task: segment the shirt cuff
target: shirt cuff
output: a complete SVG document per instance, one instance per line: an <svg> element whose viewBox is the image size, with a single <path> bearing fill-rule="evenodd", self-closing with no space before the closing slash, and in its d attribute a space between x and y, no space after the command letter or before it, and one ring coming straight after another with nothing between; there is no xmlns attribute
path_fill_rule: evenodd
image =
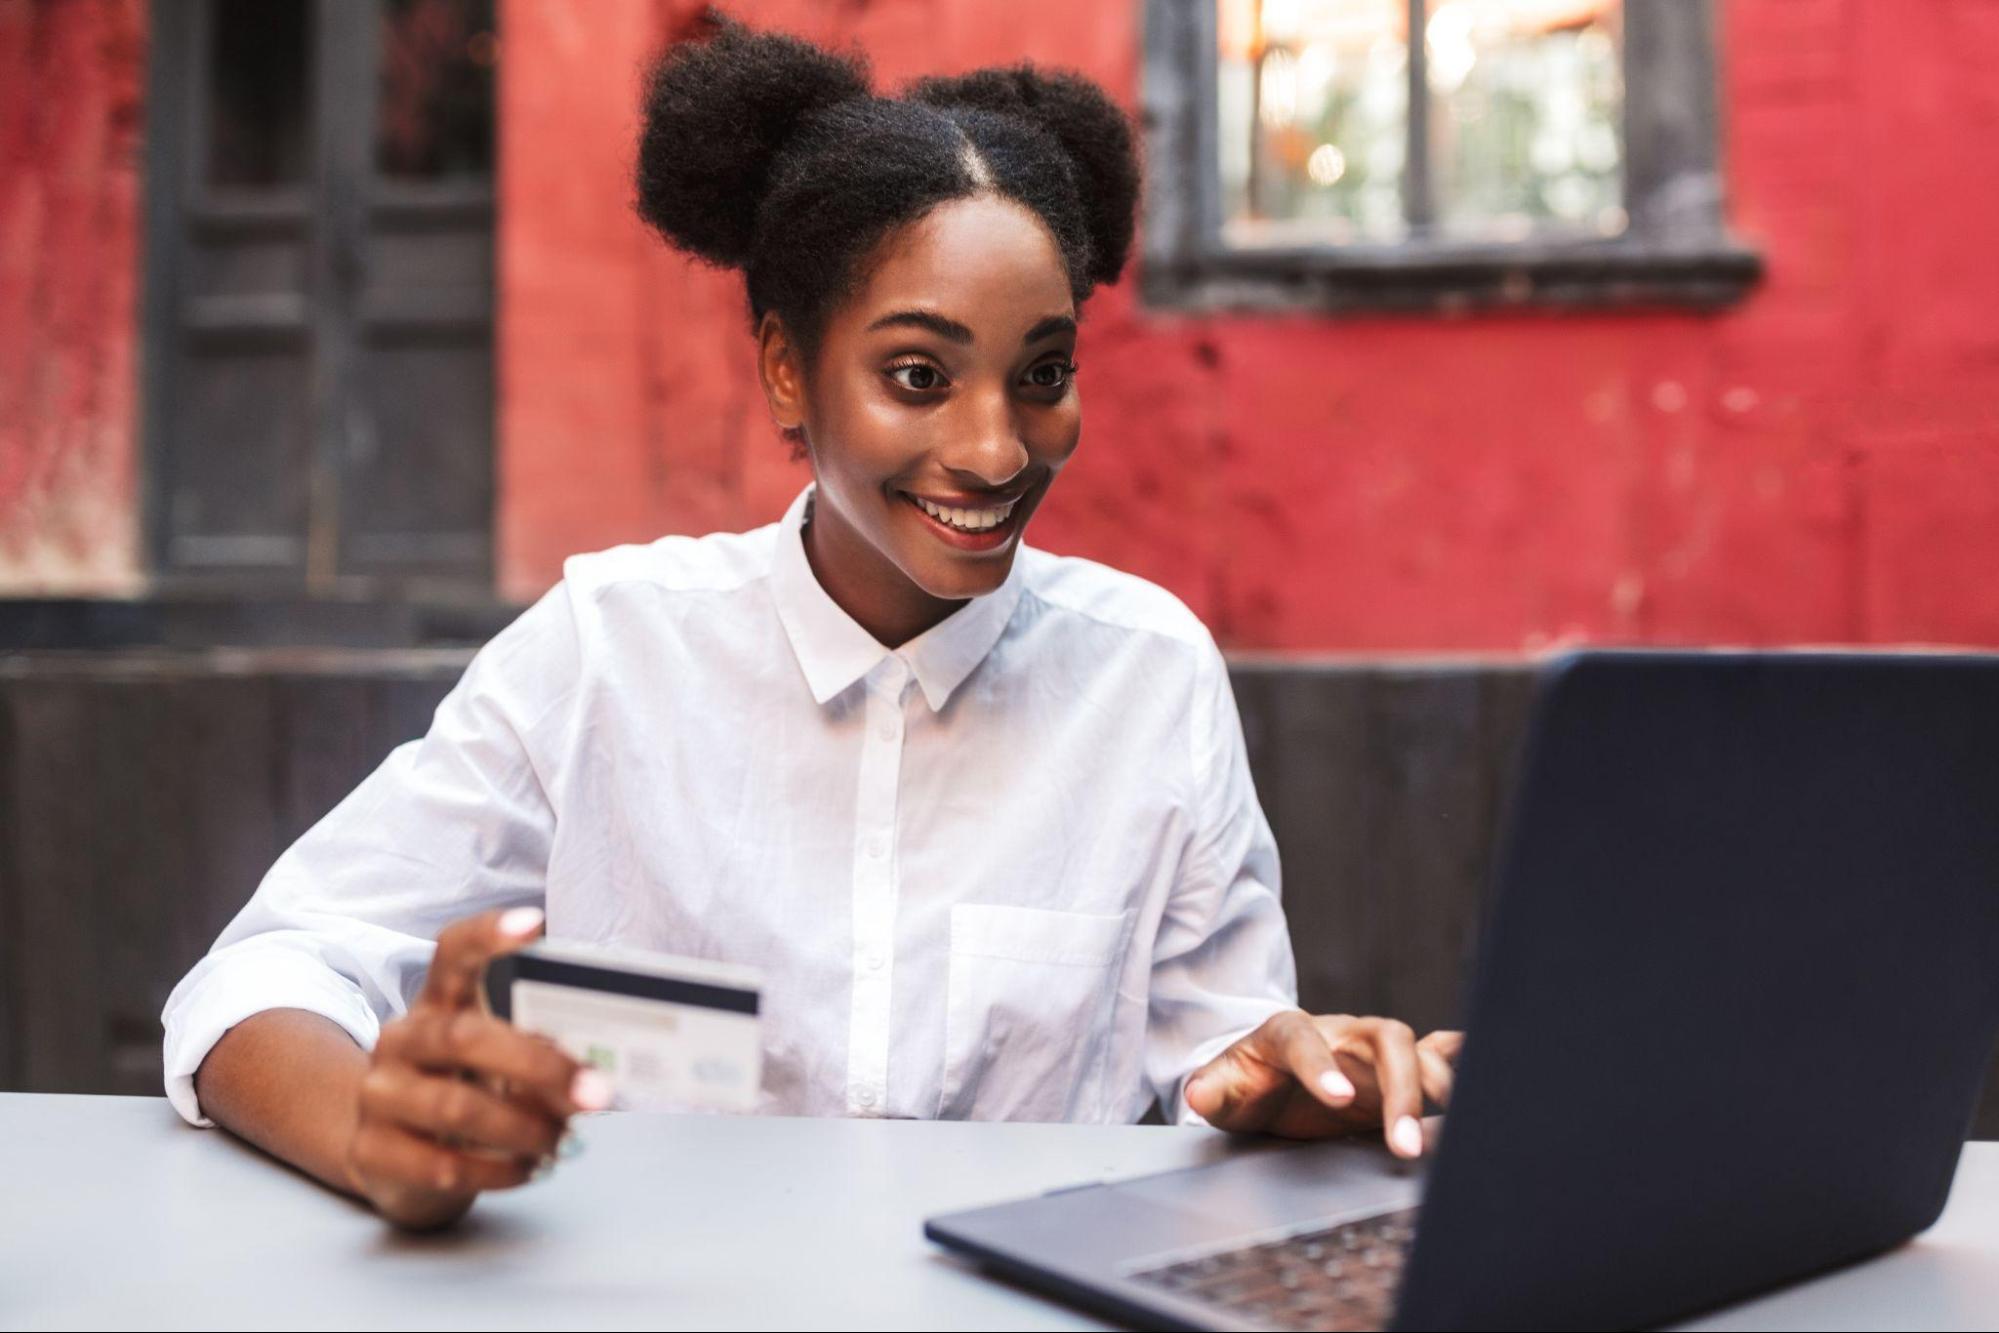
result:
<svg viewBox="0 0 1999 1333"><path fill-rule="evenodd" d="M290 949L265 949L233 957L213 956L208 969L187 994L173 996L163 1020L165 1032L163 1051L166 1096L176 1111L191 1124L205 1129L214 1123L200 1111L193 1077L210 1050L230 1028L256 1013L274 1009L297 1009L316 1013L338 1024L364 1049L372 1049L380 1030L380 1019L366 1001L359 987L315 957Z"/></svg>

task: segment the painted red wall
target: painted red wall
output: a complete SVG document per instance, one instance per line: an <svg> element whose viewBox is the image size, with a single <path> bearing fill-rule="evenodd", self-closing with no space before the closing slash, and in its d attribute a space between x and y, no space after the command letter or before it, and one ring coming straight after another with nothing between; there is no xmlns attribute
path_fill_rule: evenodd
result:
<svg viewBox="0 0 1999 1333"><path fill-rule="evenodd" d="M0 590L112 593L134 590L139 581L134 473L137 295L141 221L141 114L145 61L145 8L141 0L0 0Z"/></svg>
<svg viewBox="0 0 1999 1333"><path fill-rule="evenodd" d="M1349 319L1169 316L1137 309L1127 286L1092 299L1078 357L1087 407L1085 444L1038 516L1030 540L1154 577L1180 594L1233 646L1317 650L1516 649L1564 639L1665 642L1946 641L1999 645L1999 178L1988 170L1999 125L1999 4L1989 0L1722 0L1732 223L1766 253L1769 277L1749 302L1722 316L1628 314ZM572 549L768 521L801 483L756 394L738 279L693 267L663 249L630 217L628 160L642 60L687 3L564 6L509 0L505 7L502 577L510 594L539 592ZM858 6L765 0L735 6L750 22L865 45L881 82L1023 58L1078 67L1136 105L1139 0L904 0Z"/></svg>
<svg viewBox="0 0 1999 1333"><path fill-rule="evenodd" d="M1033 541L1135 570L1175 588L1234 646L1326 650L1521 648L1562 640L1999 643L1999 204L1990 162L1999 121L1999 0L1722 0L1730 189L1736 229L1764 248L1771 272L1753 299L1724 316L1480 316L1456 319L1187 318L1138 310L1124 286L1093 299L1079 356L1089 411L1086 445L1037 519ZM767 521L802 481L756 395L738 278L692 267L652 239L630 215L629 152L643 59L692 0L504 1L500 552L504 591L527 598L547 585L570 550ZM134 418L145 21L142 0L12 0L0 4L0 591L125 593L137 587ZM740 0L751 21L866 46L883 82L1023 57L1080 68L1136 102L1138 0L1026 0L1004 7L967 0Z"/></svg>

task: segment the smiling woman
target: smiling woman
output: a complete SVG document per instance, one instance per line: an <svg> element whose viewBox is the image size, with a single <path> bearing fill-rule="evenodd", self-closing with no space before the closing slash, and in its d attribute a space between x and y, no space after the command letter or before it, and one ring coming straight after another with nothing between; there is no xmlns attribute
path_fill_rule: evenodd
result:
<svg viewBox="0 0 1999 1333"><path fill-rule="evenodd" d="M744 274L759 377L774 422L810 460L813 476L778 523L571 556L560 582L476 656L421 741L404 746L274 864L252 901L167 1002L167 1090L190 1121L213 1118L413 1227L450 1221L482 1190L522 1184L576 1111L602 1109L612 1092L600 1075L477 1008L483 964L538 934L755 966L762 975L760 1112L1130 1122L1157 1106L1169 1120L1303 1137L1382 1129L1405 1157L1422 1152L1421 1106L1448 1096L1455 1039L1383 1020L1299 1011L1274 841L1254 789L1226 664L1211 634L1178 598L1142 578L1026 545L1025 528L1082 438L1075 346L1084 298L1119 274L1131 242L1139 172L1128 119L1094 83L1025 65L918 81L894 99L872 95L862 61L712 15L663 54L647 85L638 209L672 245Z"/></svg>
<svg viewBox="0 0 1999 1333"><path fill-rule="evenodd" d="M856 618L886 644L912 637L968 597L991 592L1004 581L1022 530L1081 438L1082 412L1073 359L1076 330L1056 246L1031 212L1003 198L975 197L939 205L885 248L853 299L832 313L808 375L777 314L763 318L760 365L773 412L782 424L800 423L819 485L806 540L815 570L836 598L852 600Z"/></svg>

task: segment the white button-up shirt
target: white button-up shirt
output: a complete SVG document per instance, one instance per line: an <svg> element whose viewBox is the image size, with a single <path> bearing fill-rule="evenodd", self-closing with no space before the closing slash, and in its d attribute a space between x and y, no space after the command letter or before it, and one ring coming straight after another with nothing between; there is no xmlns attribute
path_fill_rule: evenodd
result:
<svg viewBox="0 0 1999 1333"><path fill-rule="evenodd" d="M755 965L762 973L763 1112L790 1114L1132 1122L1158 1097L1171 1121L1196 1122L1179 1094L1186 1075L1273 1013L1295 1004L1294 963L1279 902L1278 853L1254 791L1224 659L1203 624L1171 593L1132 575L1021 545L1007 580L892 652L859 626L820 587L802 547L810 484L779 521L748 532L667 538L569 558L559 583L476 654L423 738L403 744L275 862L247 905L171 995L163 1012L166 1091L178 1111L202 1125L192 1074L227 1028L259 1010L288 1006L324 1014L365 1046L414 999L443 924L496 905L544 905L549 935Z"/></svg>

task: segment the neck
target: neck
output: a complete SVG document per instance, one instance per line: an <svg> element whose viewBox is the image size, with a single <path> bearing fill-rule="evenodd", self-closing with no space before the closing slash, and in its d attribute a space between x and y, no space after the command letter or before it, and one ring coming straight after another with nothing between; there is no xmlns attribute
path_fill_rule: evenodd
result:
<svg viewBox="0 0 1999 1333"><path fill-rule="evenodd" d="M921 634L966 604L966 599L939 599L915 584L889 559L841 519L831 506L818 506L816 492L808 502L802 538L810 570L829 597L876 640L892 650Z"/></svg>

